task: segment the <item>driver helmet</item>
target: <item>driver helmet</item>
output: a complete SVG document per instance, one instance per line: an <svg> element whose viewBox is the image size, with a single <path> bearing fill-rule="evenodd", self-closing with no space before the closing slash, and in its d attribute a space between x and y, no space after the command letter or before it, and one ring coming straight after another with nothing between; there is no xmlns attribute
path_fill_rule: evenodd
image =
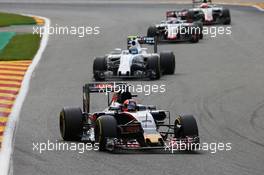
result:
<svg viewBox="0 0 264 175"><path fill-rule="evenodd" d="M199 6L202 8L208 8L209 7L208 3L203 3Z"/></svg>
<svg viewBox="0 0 264 175"><path fill-rule="evenodd" d="M137 47L133 47L133 46L129 48L129 53L132 54L138 54L138 50Z"/></svg>
<svg viewBox="0 0 264 175"><path fill-rule="evenodd" d="M135 100L131 99L127 99L129 100L125 100L123 104L123 111L128 112L136 111L137 104Z"/></svg>

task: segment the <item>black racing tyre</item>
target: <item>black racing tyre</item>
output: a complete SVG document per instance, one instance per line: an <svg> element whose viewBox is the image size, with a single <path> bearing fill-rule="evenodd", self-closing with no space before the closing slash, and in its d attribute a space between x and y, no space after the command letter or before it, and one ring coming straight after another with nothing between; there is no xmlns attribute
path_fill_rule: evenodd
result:
<svg viewBox="0 0 264 175"><path fill-rule="evenodd" d="M230 11L229 9L223 9L223 15L222 16L223 20L223 24L226 25L230 25L231 24L231 20Z"/></svg>
<svg viewBox="0 0 264 175"><path fill-rule="evenodd" d="M147 143L146 142L143 134L142 134L136 139L140 146L142 147L146 147L147 145Z"/></svg>
<svg viewBox="0 0 264 175"><path fill-rule="evenodd" d="M199 39L203 39L203 33L202 31L199 35Z"/></svg>
<svg viewBox="0 0 264 175"><path fill-rule="evenodd" d="M154 26L150 26L147 31L147 37L153 37L157 36L157 28Z"/></svg>
<svg viewBox="0 0 264 175"><path fill-rule="evenodd" d="M199 34L199 39L203 39L203 23L201 22L195 22L195 23L199 28L199 32L198 30Z"/></svg>
<svg viewBox="0 0 264 175"><path fill-rule="evenodd" d="M160 65L160 60L159 56L152 56L148 58L147 63L147 67L150 72L150 76L149 78L153 80L156 79L156 80L160 78L161 74Z"/></svg>
<svg viewBox="0 0 264 175"><path fill-rule="evenodd" d="M188 22L192 22L195 21L195 12L191 10L190 10L187 12L186 19Z"/></svg>
<svg viewBox="0 0 264 175"><path fill-rule="evenodd" d="M194 117L195 116L189 115L184 115L176 118L174 125L174 134L175 138L183 138L187 136L192 137L197 137L199 136L197 123Z"/></svg>
<svg viewBox="0 0 264 175"><path fill-rule="evenodd" d="M198 43L200 38L200 35L198 31L194 28L192 30L190 41L193 43ZM197 27L195 24L194 27Z"/></svg>
<svg viewBox="0 0 264 175"><path fill-rule="evenodd" d="M83 116L82 112L80 108L70 108L66 107L68 108L63 108L60 113L59 126L60 124L60 132L63 139L67 141L80 141L82 136L83 128Z"/></svg>
<svg viewBox="0 0 264 175"><path fill-rule="evenodd" d="M189 40L193 43L198 43L199 42L199 38L200 36L196 34L192 34L191 36L191 40Z"/></svg>
<svg viewBox="0 0 264 175"><path fill-rule="evenodd" d="M160 55L160 64L161 70L163 74L174 74L176 65L175 58L175 56L173 52L161 52Z"/></svg>
<svg viewBox="0 0 264 175"><path fill-rule="evenodd" d="M106 57L96 57L93 63L93 69L94 77L96 81L101 81L105 79L105 77L100 74L104 73L107 69L107 64Z"/></svg>
<svg viewBox="0 0 264 175"><path fill-rule="evenodd" d="M95 142L98 143L99 143L99 151L105 151L106 149L107 138L117 138L117 123L116 119L112 116L106 115L104 115L97 118L95 128Z"/></svg>

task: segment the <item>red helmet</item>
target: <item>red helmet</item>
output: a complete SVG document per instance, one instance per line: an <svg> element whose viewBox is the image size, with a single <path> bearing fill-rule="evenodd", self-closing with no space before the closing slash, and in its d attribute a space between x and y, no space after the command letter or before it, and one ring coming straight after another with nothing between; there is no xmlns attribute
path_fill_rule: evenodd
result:
<svg viewBox="0 0 264 175"><path fill-rule="evenodd" d="M136 111L137 104L135 100L131 99L127 99L129 100L125 100L123 104L123 111L129 112L130 111Z"/></svg>
<svg viewBox="0 0 264 175"><path fill-rule="evenodd" d="M206 3L202 3L200 6L200 8L208 8L210 6Z"/></svg>

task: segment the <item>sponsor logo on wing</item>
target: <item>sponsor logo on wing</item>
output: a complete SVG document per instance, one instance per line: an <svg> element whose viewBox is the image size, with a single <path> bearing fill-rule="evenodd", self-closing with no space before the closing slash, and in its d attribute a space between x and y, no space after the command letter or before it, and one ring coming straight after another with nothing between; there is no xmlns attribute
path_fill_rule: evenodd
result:
<svg viewBox="0 0 264 175"><path fill-rule="evenodd" d="M167 36L167 38L170 39L176 39L177 37L178 31L179 33L178 29L180 25L181 24L168 24L167 27L167 32L166 30Z"/></svg>

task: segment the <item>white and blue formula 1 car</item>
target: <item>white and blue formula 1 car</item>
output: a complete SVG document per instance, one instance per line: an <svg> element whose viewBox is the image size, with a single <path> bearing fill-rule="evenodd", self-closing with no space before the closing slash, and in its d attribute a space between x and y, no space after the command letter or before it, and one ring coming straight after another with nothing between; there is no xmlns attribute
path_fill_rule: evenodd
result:
<svg viewBox="0 0 264 175"><path fill-rule="evenodd" d="M157 53L157 43L155 37L149 37L129 36L127 40L127 50L122 50L118 48L106 55L102 57L96 57L93 64L93 69L94 79L97 81L102 81L108 78L120 78L124 79L129 78L148 78L153 80L158 79L165 74L174 74L176 65L175 60L175 56L173 52L165 52ZM154 45L154 53L148 53L146 48L140 47L144 44L149 44Z"/></svg>

